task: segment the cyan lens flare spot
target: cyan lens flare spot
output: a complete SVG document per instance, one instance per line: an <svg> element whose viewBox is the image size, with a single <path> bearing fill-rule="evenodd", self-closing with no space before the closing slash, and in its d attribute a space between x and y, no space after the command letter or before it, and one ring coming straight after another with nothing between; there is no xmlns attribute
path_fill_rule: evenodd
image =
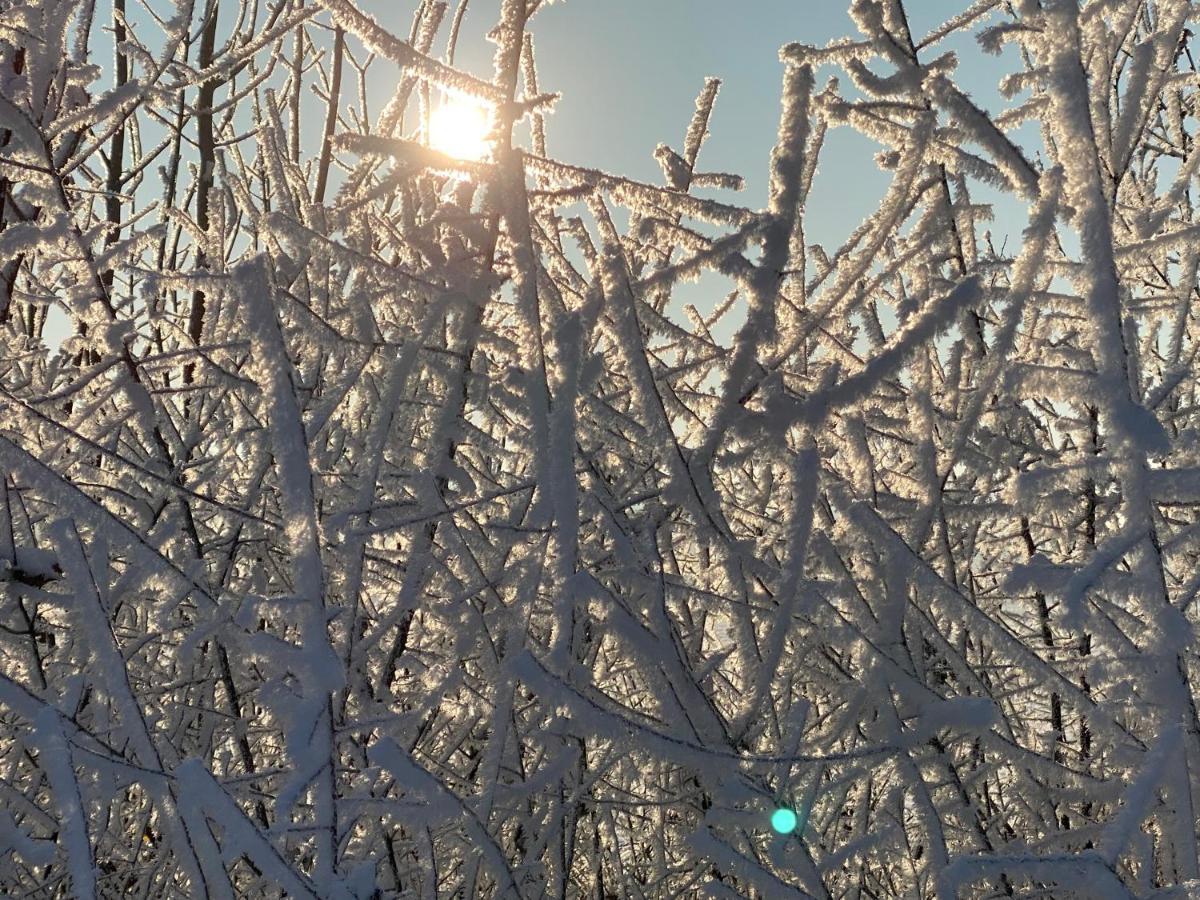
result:
<svg viewBox="0 0 1200 900"><path fill-rule="evenodd" d="M794 832L798 824L798 816L794 810L787 808L779 808L774 811L771 816L771 826L777 833L786 835Z"/></svg>

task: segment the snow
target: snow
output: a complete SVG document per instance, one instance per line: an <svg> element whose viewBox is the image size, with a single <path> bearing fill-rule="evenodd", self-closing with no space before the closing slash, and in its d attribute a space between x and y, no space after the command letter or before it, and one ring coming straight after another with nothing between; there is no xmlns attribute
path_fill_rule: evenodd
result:
<svg viewBox="0 0 1200 900"><path fill-rule="evenodd" d="M114 26L110 10L69 3L8 4L0 35L0 895L73 896L524 897L1182 896L1200 884L1195 642L1200 576L1197 332L1195 6L1186 0L846 2L852 34L815 47L783 28L775 149L757 170L730 173L706 137L730 129L730 73L695 84L695 104L661 112L636 177L560 148L551 111L575 102L556 80L549 15L569 30L574 4L414 2L405 34L354 0L284 5L180 2ZM491 107L488 159L460 161L427 147L430 107L448 93ZM865 205L862 224L833 228L826 203ZM858 176L838 155L858 145L880 170ZM769 813L794 808L804 827L775 835ZM487 34L491 76L464 67ZM679 51L679 29L658 35L664 60ZM568 54L593 54L592 34L577 34Z"/></svg>
<svg viewBox="0 0 1200 900"><path fill-rule="evenodd" d="M34 718L33 740L39 751L39 761L45 772L52 790L62 828L58 838L70 874L72 895L85 900L96 897L96 869L81 792L73 769L72 756L56 711L45 706Z"/></svg>

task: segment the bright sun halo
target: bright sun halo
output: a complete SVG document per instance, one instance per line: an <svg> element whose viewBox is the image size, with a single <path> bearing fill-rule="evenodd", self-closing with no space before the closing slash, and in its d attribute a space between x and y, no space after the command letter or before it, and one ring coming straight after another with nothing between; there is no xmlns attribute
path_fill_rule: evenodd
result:
<svg viewBox="0 0 1200 900"><path fill-rule="evenodd" d="M478 160L486 156L489 148L489 136L492 126L490 112L486 107L469 99L457 97L445 97L431 112L429 125L430 133L430 145L435 149L460 159Z"/></svg>

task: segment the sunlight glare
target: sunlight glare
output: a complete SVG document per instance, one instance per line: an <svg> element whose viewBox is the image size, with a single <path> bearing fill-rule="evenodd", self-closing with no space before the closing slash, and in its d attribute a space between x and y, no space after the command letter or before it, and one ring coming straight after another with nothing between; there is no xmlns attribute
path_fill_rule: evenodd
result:
<svg viewBox="0 0 1200 900"><path fill-rule="evenodd" d="M429 139L431 147L456 158L476 161L485 157L489 150L489 138L492 127L490 111L487 107L469 98L446 96L431 113L429 126L430 132Z"/></svg>

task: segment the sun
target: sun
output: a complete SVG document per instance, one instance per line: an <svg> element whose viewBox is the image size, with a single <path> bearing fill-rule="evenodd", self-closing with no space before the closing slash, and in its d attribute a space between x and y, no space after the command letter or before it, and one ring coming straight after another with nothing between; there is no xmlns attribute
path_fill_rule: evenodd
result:
<svg viewBox="0 0 1200 900"><path fill-rule="evenodd" d="M429 142L431 147L456 158L477 161L488 155L492 128L492 116L489 108L469 98L445 96L430 114L429 127Z"/></svg>

